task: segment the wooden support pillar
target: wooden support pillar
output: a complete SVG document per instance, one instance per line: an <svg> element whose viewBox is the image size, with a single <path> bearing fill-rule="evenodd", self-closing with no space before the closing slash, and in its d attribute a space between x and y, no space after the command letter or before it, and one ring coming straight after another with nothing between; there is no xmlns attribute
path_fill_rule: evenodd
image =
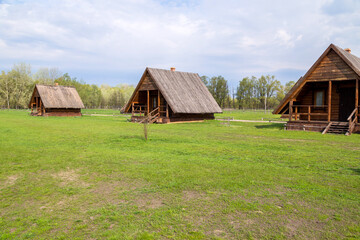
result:
<svg viewBox="0 0 360 240"><path fill-rule="evenodd" d="M169 118L169 112L168 107L168 103L166 103L166 118Z"/></svg>
<svg viewBox="0 0 360 240"><path fill-rule="evenodd" d="M311 119L311 106L308 106L308 120L310 123Z"/></svg>
<svg viewBox="0 0 360 240"><path fill-rule="evenodd" d="M134 102L132 102L132 116L134 116Z"/></svg>
<svg viewBox="0 0 360 240"><path fill-rule="evenodd" d="M298 107L295 107L295 121L299 120L298 119L297 117L298 111Z"/></svg>
<svg viewBox="0 0 360 240"><path fill-rule="evenodd" d="M158 89L158 103L159 113L161 111L160 106L160 92Z"/></svg>
<svg viewBox="0 0 360 240"><path fill-rule="evenodd" d="M40 109L40 113L42 116L42 102L40 98L39 103Z"/></svg>
<svg viewBox="0 0 360 240"><path fill-rule="evenodd" d="M147 115L149 115L150 101L149 89L148 91L147 89Z"/></svg>
<svg viewBox="0 0 360 240"><path fill-rule="evenodd" d="M359 79L356 79L356 83L355 94L355 107L358 108L359 104Z"/></svg>
<svg viewBox="0 0 360 240"><path fill-rule="evenodd" d="M328 119L327 119L329 123L331 120L331 101L332 85L332 81L329 81L328 92Z"/></svg>
<svg viewBox="0 0 360 240"><path fill-rule="evenodd" d="M355 94L355 103L356 115L360 114L359 113L359 107L358 109L359 105L359 79L356 79L356 83ZM358 118L356 122L360 121L359 120L359 118Z"/></svg>
<svg viewBox="0 0 360 240"><path fill-rule="evenodd" d="M289 121L292 121L293 105L293 100L291 100L289 104Z"/></svg>

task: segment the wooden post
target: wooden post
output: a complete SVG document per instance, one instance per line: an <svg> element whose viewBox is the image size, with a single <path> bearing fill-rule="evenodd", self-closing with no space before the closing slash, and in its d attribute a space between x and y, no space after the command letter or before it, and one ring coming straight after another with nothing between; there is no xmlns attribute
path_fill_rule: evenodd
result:
<svg viewBox="0 0 360 240"><path fill-rule="evenodd" d="M356 113L354 114L358 115L359 113L359 107L358 109L359 103L359 79L356 79L356 83L355 94L355 105ZM359 120L358 118L357 123Z"/></svg>
<svg viewBox="0 0 360 240"><path fill-rule="evenodd" d="M289 104L289 121L292 121L292 115L293 111L292 113L293 109L293 100L291 100Z"/></svg>
<svg viewBox="0 0 360 240"><path fill-rule="evenodd" d="M297 121L297 119L298 107L295 107L295 121Z"/></svg>
<svg viewBox="0 0 360 240"><path fill-rule="evenodd" d="M40 98L39 102L40 108L40 115L42 115L42 102Z"/></svg>
<svg viewBox="0 0 360 240"><path fill-rule="evenodd" d="M132 116L134 116L134 102L132 102Z"/></svg>
<svg viewBox="0 0 360 240"><path fill-rule="evenodd" d="M332 85L332 81L329 81L328 92L328 122L332 121L331 120L331 99Z"/></svg>
<svg viewBox="0 0 360 240"><path fill-rule="evenodd" d="M359 104L359 81L360 80L356 79L356 83L355 94L355 107L358 108Z"/></svg>
<svg viewBox="0 0 360 240"><path fill-rule="evenodd" d="M166 118L169 118L168 103L167 102L166 105Z"/></svg>
<svg viewBox="0 0 360 240"><path fill-rule="evenodd" d="M150 98L149 94L149 90L147 90L147 115L149 115L149 104L150 106L149 100L150 102L149 98Z"/></svg>
<svg viewBox="0 0 360 240"><path fill-rule="evenodd" d="M160 92L158 89L158 102L159 114L161 110L160 105Z"/></svg>
<svg viewBox="0 0 360 240"><path fill-rule="evenodd" d="M308 106L308 120L310 123L311 117L311 106Z"/></svg>
<svg viewBox="0 0 360 240"><path fill-rule="evenodd" d="M36 97L36 112L38 112L38 106L39 108L38 101L38 97Z"/></svg>

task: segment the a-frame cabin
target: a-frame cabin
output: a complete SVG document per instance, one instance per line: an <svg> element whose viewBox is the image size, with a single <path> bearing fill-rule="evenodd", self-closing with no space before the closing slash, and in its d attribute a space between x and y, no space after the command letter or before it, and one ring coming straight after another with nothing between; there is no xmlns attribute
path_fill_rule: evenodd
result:
<svg viewBox="0 0 360 240"><path fill-rule="evenodd" d="M214 114L223 112L197 73L192 73L175 71L175 67L169 70L150 68L146 68L133 94L121 112L132 113L131 122L141 122L144 118L151 119L150 122L165 123L184 121L196 121L208 119L214 119Z"/></svg>
<svg viewBox="0 0 360 240"><path fill-rule="evenodd" d="M302 130L317 131L325 133L339 133L348 135L354 132L360 131L359 117L359 90L360 68L360 59L351 53L351 49L343 49L337 46L331 44L303 77L302 76L276 108L272 114L281 114L289 119L286 126L288 130Z"/></svg>
<svg viewBox="0 0 360 240"><path fill-rule="evenodd" d="M56 82L55 86L51 85L43 85L37 84L34 89L30 100L29 107L31 110L31 115L36 116L81 116L81 110L84 106L82 101L78 93L74 87L66 86L59 86Z"/></svg>

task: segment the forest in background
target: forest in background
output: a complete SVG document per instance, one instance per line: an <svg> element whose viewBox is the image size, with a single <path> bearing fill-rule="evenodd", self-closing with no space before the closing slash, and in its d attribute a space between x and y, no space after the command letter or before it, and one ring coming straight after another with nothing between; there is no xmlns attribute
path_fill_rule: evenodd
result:
<svg viewBox="0 0 360 240"><path fill-rule="evenodd" d="M78 80L76 77L72 77L67 73L63 74L56 68L40 68L36 73L32 73L30 64L19 63L21 64L15 64L9 72L2 71L0 77L0 108L19 109L27 108L35 85L40 84L54 85L55 83L66 86L74 86L77 90L86 108L106 108L119 109L127 102L134 90L133 85L121 84L117 85L114 87L104 84L100 86L93 84L88 84L82 80Z"/></svg>
<svg viewBox="0 0 360 240"><path fill-rule="evenodd" d="M256 109L272 109L276 107L295 83L294 80L282 85L280 81L275 78L275 76L267 75L263 75L258 78L254 76L250 77L246 77L240 80L236 89L230 89L228 85L228 81L222 76L211 77L203 76L201 78L221 108Z"/></svg>
<svg viewBox="0 0 360 240"><path fill-rule="evenodd" d="M93 84L88 84L84 81L71 76L67 73L63 74L56 68L40 68L36 73L32 73L30 64L21 63L14 65L10 71L2 71L0 77L0 108L17 109L28 108L28 104L35 84L43 84L54 85L55 83L66 86L74 86L77 90L86 108L106 108L119 109L125 105L130 97L134 90L134 86L126 84L119 84L113 87L105 84L100 86ZM235 89L229 89L228 82L223 76L216 76L212 77L202 76L201 78L221 108L248 109L273 109L283 99L285 95L291 88L295 82L291 81L283 85L274 76L266 75L258 78L253 76L243 78Z"/></svg>

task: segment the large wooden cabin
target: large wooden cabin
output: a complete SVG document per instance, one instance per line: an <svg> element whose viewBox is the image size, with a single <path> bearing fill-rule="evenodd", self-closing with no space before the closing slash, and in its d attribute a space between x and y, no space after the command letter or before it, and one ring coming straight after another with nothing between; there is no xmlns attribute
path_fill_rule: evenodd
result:
<svg viewBox="0 0 360 240"><path fill-rule="evenodd" d="M319 131L325 133L344 133L348 135L354 132L360 131L359 117L359 89L360 67L360 59L351 53L351 49L343 49L337 46L331 44L303 77L302 76L273 112L273 114L281 114L289 118L287 125L287 130L302 130Z"/></svg>
<svg viewBox="0 0 360 240"><path fill-rule="evenodd" d="M81 110L84 106L82 101L78 93L74 87L64 86L60 86L56 84L55 86L49 85L41 85L37 84L34 89L29 105L29 108L31 108L31 115L36 116L81 116Z"/></svg>
<svg viewBox="0 0 360 240"><path fill-rule="evenodd" d="M223 112L197 73L192 73L175 71L175 67L169 70L150 68L146 68L132 96L121 112L132 113L131 122L140 122L146 118L153 122L162 123L166 123L184 121L196 121L208 119L214 119L214 114Z"/></svg>

